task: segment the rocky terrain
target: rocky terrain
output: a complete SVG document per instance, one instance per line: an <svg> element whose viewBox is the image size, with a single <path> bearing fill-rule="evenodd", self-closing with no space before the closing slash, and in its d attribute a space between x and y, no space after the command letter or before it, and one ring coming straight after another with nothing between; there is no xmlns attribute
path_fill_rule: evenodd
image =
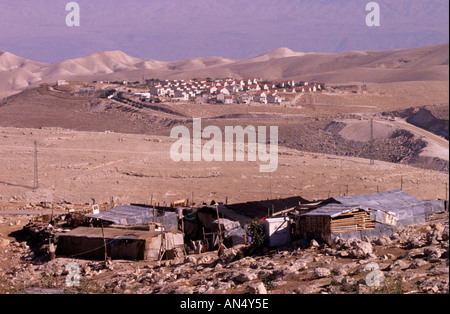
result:
<svg viewBox="0 0 450 314"><path fill-rule="evenodd" d="M81 260L59 256L50 262L42 245L35 246L22 231L32 215L42 214L48 208L32 206L30 202L60 204L85 204L94 198L99 202L168 204L176 200L190 198L194 202L227 201L231 204L260 200L299 196L312 201L342 194L354 195L401 188L420 199L448 199L448 139L448 111L448 45L386 52L361 52L303 55L284 49L246 60L200 59L166 63L133 58L119 52L98 53L87 57L51 65L38 64L6 53L0 53L0 91L18 93L0 102L0 293L75 293L156 294L333 294L366 293L449 294L449 222L447 213L426 223L400 228L394 235L360 241L339 239L329 245L295 240L290 246L256 252L244 246L227 249L222 256L212 252L160 261L134 261L114 260L106 265L100 261ZM185 102L155 104L156 110L136 107L95 96L69 94L50 86L32 87L47 80L52 83L57 79L141 79L143 74L165 77L210 77L259 75L267 79L272 77L323 80L329 87L326 91L300 96L285 95L289 100L285 106L226 105ZM238 162L178 163L171 159L169 152L175 140L168 136L175 125L192 126L192 117L202 117L202 126L275 126L279 127L279 166L275 175L259 173L259 164L248 161ZM39 188L33 186L34 160L39 162ZM70 264L78 266L80 285L70 286L74 279ZM91 75L96 65L103 65L104 75ZM374 140L371 144L370 119L374 120ZM61 73L73 66L75 71L62 78ZM35 141L38 148L37 159L34 153ZM377 161L369 164L369 157Z"/></svg>
<svg viewBox="0 0 450 314"><path fill-rule="evenodd" d="M449 231L448 212L425 223L399 228L394 235L362 240L347 240L337 239L330 245L320 244L313 240L309 244L298 240L289 246L250 254L247 247L235 247L227 250L219 257L217 251L160 261L134 261L114 260L106 265L102 262L59 257L51 261L36 255L35 248L29 246L25 240L2 236L0 240L0 293L103 293L126 294L286 294L363 294L370 293L393 294L449 294ZM27 216L1 216L0 225L16 231L27 221ZM67 286L73 279L71 271L66 265L74 262L78 264L80 277L79 285Z"/></svg>

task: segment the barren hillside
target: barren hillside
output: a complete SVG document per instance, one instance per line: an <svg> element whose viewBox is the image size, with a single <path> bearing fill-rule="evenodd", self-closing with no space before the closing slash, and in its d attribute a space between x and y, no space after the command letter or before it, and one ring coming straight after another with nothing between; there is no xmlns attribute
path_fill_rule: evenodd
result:
<svg viewBox="0 0 450 314"><path fill-rule="evenodd" d="M295 52L287 48L281 48L253 58L237 60L220 57L207 57L168 62L146 59L134 58L120 51L110 51L94 53L88 56L64 61L52 64L44 64L24 59L5 52L0 54L0 92L16 91L45 82L53 82L59 79L74 80L139 80L143 77L165 79L203 77L233 77L238 78L259 77L269 80L295 79L300 80L317 80L328 83L346 83L351 82L380 83L414 81L448 81L449 69L448 61L449 44L436 46L382 51L357 51L332 54Z"/></svg>

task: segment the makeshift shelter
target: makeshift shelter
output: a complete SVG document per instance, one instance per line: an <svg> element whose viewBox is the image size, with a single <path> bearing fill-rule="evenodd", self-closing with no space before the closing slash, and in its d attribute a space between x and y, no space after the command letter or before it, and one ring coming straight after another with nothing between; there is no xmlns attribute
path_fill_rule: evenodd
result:
<svg viewBox="0 0 450 314"><path fill-rule="evenodd" d="M329 204L309 212L300 216L298 223L301 237L308 240L313 239L327 242L332 239L337 237L342 238L361 238L365 236L371 237L390 234L396 232L396 215L392 212L387 212L380 210L372 210L366 207L360 206L346 206L339 204Z"/></svg>
<svg viewBox="0 0 450 314"><path fill-rule="evenodd" d="M148 207L126 204L118 206L107 211L104 211L97 214L85 215L88 217L99 219L113 224L126 226L133 225L139 225L155 223L164 226L165 231L174 230L178 230L178 217L176 213L167 211L166 208Z"/></svg>
<svg viewBox="0 0 450 314"><path fill-rule="evenodd" d="M268 245L271 247L277 247L289 244L291 241L291 234L290 219L287 217L280 217L276 218L269 218L264 220L263 223L265 233L268 237Z"/></svg>
<svg viewBox="0 0 450 314"><path fill-rule="evenodd" d="M395 232L397 227L416 223L425 222L430 215L445 211L445 203L439 200L427 201L418 199L401 190L386 191L388 192L350 196L343 196L330 198L320 203L317 208L306 213L300 215L296 222L296 228L297 236L308 239L313 239L325 241L338 237L343 238L361 238L365 236L372 237L391 234Z"/></svg>
<svg viewBox="0 0 450 314"><path fill-rule="evenodd" d="M229 218L241 222L241 224L248 224L252 222L255 218L259 219L267 217L281 211L298 206L301 204L307 204L311 202L301 197L296 196L287 198L248 202L246 203L230 204L220 207L221 212L222 212Z"/></svg>
<svg viewBox="0 0 450 314"><path fill-rule="evenodd" d="M433 214L439 213L445 211L445 202L437 200L430 201L428 200L421 200L416 198L401 190L392 190L392 191L370 194L334 197L324 201L324 204L329 203L335 203L347 206L362 206L373 210L377 209L386 212L391 212L395 213L397 222L395 226L401 226L424 222L425 222L427 217Z"/></svg>
<svg viewBox="0 0 450 314"><path fill-rule="evenodd" d="M191 241L204 240L206 234L210 234L213 221L217 220L217 212L214 206L205 206L188 215L184 216L183 220L184 226L185 238L186 242Z"/></svg>
<svg viewBox="0 0 450 314"><path fill-rule="evenodd" d="M211 223L211 232L217 234L221 233L221 235L225 245L228 247L232 247L232 246L245 243L245 239L246 233L244 229L241 226L239 222L230 220L225 218L220 218L220 230L219 227L219 220L216 220ZM214 242L215 245L218 244L218 237L215 237Z"/></svg>
<svg viewBox="0 0 450 314"><path fill-rule="evenodd" d="M72 257L100 260L105 258L105 243L108 257L112 259L149 260L154 260L163 257L165 253L172 251L172 256L184 253L184 247L183 234L176 232L164 232L131 230L127 230L112 228L101 228L79 227L69 232L62 234L58 237L58 245L57 254Z"/></svg>

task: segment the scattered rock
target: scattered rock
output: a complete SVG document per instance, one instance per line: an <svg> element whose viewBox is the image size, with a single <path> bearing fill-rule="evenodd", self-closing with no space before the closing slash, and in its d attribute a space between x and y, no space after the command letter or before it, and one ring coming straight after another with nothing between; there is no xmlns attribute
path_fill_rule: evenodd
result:
<svg viewBox="0 0 450 314"><path fill-rule="evenodd" d="M399 269L403 269L407 268L408 264L407 262L401 259L395 261L386 268L389 270L393 270L393 269L397 270Z"/></svg>
<svg viewBox="0 0 450 314"><path fill-rule="evenodd" d="M391 244L392 242L389 237L385 236L380 236L382 237L378 237L372 241L376 245L383 246L385 247Z"/></svg>
<svg viewBox="0 0 450 314"><path fill-rule="evenodd" d="M420 248L424 246L425 244L425 243L421 238L420 236L410 236L407 241L406 245L408 249Z"/></svg>
<svg viewBox="0 0 450 314"><path fill-rule="evenodd" d="M197 263L197 259L194 256L190 255L186 255L184 259L184 263L188 263L195 264Z"/></svg>
<svg viewBox="0 0 450 314"><path fill-rule="evenodd" d="M229 249L225 249L219 259L221 263L226 264L228 264L232 262L235 258L238 252L236 249L231 248Z"/></svg>
<svg viewBox="0 0 450 314"><path fill-rule="evenodd" d="M325 268L323 268L319 267L314 270L314 277L317 278L323 278L331 276L331 271L329 269Z"/></svg>
<svg viewBox="0 0 450 314"><path fill-rule="evenodd" d="M410 264L409 269L417 269L423 266L428 264L428 262L422 259L415 259L411 265Z"/></svg>
<svg viewBox="0 0 450 314"><path fill-rule="evenodd" d="M295 261L291 262L291 267L296 270L298 271L302 271L308 269L308 262L302 259L296 259Z"/></svg>
<svg viewBox="0 0 450 314"><path fill-rule="evenodd" d="M267 290L265 286L262 282L257 282L250 285L249 286L249 290L250 294L258 294L260 295L267 294Z"/></svg>
<svg viewBox="0 0 450 314"><path fill-rule="evenodd" d="M353 258L362 259L366 258L367 257L371 254L373 253L373 247L369 242L361 241L353 241L352 244L353 249L349 251L349 256Z"/></svg>
<svg viewBox="0 0 450 314"><path fill-rule="evenodd" d="M427 261L431 263L439 262L442 254L443 252L444 251L439 248L435 247L428 247L424 249L424 253L427 257Z"/></svg>
<svg viewBox="0 0 450 314"><path fill-rule="evenodd" d="M233 276L232 280L238 283L243 283L254 280L258 278L258 276L255 272L251 271L248 270L237 274L238 275Z"/></svg>
<svg viewBox="0 0 450 314"><path fill-rule="evenodd" d="M0 238L0 248L6 248L10 245L10 241L7 239Z"/></svg>
<svg viewBox="0 0 450 314"><path fill-rule="evenodd" d="M312 248L317 248L319 247L319 243L315 240L313 238L310 242L310 243L309 247Z"/></svg>
<svg viewBox="0 0 450 314"><path fill-rule="evenodd" d="M445 241L449 241L449 226L446 226L443 231L442 234L442 240Z"/></svg>

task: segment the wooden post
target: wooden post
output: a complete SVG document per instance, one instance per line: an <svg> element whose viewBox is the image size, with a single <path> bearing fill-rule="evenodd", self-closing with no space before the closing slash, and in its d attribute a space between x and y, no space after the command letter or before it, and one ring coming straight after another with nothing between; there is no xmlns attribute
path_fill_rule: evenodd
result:
<svg viewBox="0 0 450 314"><path fill-rule="evenodd" d="M216 211L218 223L219 233L219 243L220 241L219 245L221 245L222 241L222 236L221 227L219 213L218 206L216 203Z"/></svg>
<svg viewBox="0 0 450 314"><path fill-rule="evenodd" d="M104 251L105 251L104 255L104 259L105 265L106 265L108 257L107 259L107 246L105 237L104 233L103 220L101 220L101 224L102 234L104 245Z"/></svg>
<svg viewBox="0 0 450 314"><path fill-rule="evenodd" d="M445 206L444 210L447 211L449 210L448 201L449 201L448 192L448 183L445 183L445 204L444 208Z"/></svg>
<svg viewBox="0 0 450 314"><path fill-rule="evenodd" d="M219 233L219 243L218 252L218 256L221 256L223 254L223 250L222 235L220 220L218 206L218 204L216 204L216 211L218 223Z"/></svg>
<svg viewBox="0 0 450 314"><path fill-rule="evenodd" d="M164 228L165 227L161 226L161 239L160 254L159 261L161 261L164 256L164 255L166 252L166 246L165 235Z"/></svg>
<svg viewBox="0 0 450 314"><path fill-rule="evenodd" d="M54 245L49 238L49 259L50 261L54 260L56 256L55 254L56 250Z"/></svg>

